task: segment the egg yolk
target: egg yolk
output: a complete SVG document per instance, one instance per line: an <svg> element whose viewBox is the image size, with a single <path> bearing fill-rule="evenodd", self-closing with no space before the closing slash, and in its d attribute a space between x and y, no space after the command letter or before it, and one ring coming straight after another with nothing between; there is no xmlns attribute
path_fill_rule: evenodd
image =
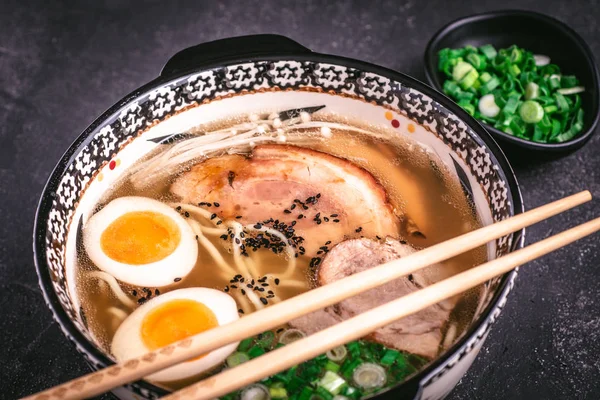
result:
<svg viewBox="0 0 600 400"><path fill-rule="evenodd" d="M150 350L154 350L218 326L218 322L217 318L210 308L199 302L187 299L179 299L166 302L147 313L142 322L141 327L141 335L144 345Z"/></svg>
<svg viewBox="0 0 600 400"><path fill-rule="evenodd" d="M173 252L179 244L181 237L180 231L176 223L166 215L150 211L135 211L126 213L115 220L105 229L100 238L101 246L104 253L113 260L130 265L142 265L162 260Z"/></svg>

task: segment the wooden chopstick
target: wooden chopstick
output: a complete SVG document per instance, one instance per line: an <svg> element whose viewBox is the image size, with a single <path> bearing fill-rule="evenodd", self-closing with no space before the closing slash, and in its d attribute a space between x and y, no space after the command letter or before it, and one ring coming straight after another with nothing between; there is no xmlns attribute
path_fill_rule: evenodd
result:
<svg viewBox="0 0 600 400"><path fill-rule="evenodd" d="M181 400L192 399L196 400L213 399L270 376L324 353L335 347L363 337L375 330L408 315L412 314L483 283L512 269L600 230L600 217L531 245L525 248L458 274L358 315L296 342L290 344L192 385L164 398L172 400Z"/></svg>
<svg viewBox="0 0 600 400"><path fill-rule="evenodd" d="M414 253L404 258L363 271L322 287L317 288L246 316L232 323L218 327L133 359L125 361L32 395L25 398L38 400L55 398L66 399L78 399L94 396L126 383L134 381L166 368L206 353L212 350L274 328L302 315L318 310L375 287L428 266L445 260L485 244L490 241L509 234L591 200L590 191L583 191L496 223L465 234Z"/></svg>

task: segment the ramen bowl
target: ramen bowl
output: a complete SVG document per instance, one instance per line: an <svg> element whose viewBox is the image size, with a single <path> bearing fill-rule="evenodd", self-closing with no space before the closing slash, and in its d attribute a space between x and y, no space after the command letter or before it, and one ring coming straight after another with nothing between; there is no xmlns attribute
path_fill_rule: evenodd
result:
<svg viewBox="0 0 600 400"><path fill-rule="evenodd" d="M432 152L460 185L482 224L487 225L523 212L523 205L519 188L510 166L495 142L479 124L449 99L410 77L378 66L345 58L314 53L290 39L272 34L221 40L183 50L168 61L158 78L123 98L94 122L69 148L52 173L41 197L34 226L34 258L44 298L65 335L95 371L114 364L114 360L106 353L93 333L76 289L77 249L82 240L82 226L94 211L98 202L136 161L160 147L186 137L186 132L201 124L241 115L269 113L282 119L326 113L349 119L358 119L374 128L379 127L389 135L408 137ZM471 322L463 334L441 354L403 382L380 392L376 396L393 398L438 399L448 394L467 370L478 353L492 325L501 312L516 277L514 271L485 283ZM140 380L112 390L120 399L159 398L167 393L165 388ZM487 259L497 258L523 246L524 230L487 244Z"/></svg>

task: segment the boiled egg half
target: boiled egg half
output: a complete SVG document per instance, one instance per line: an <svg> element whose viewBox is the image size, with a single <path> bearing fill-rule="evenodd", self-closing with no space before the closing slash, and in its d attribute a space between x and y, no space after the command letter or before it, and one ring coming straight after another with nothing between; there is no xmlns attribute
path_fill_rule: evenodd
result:
<svg viewBox="0 0 600 400"><path fill-rule="evenodd" d="M138 308L124 320L114 335L111 346L111 351L118 362L136 357L199 333L234 321L239 318L236 303L232 297L225 293L214 289L196 287L176 290L161 295L152 299ZM211 369L224 361L230 354L236 350L238 343L232 343L196 358L166 369L146 377L147 379L160 382L168 382L194 376Z"/></svg>
<svg viewBox="0 0 600 400"><path fill-rule="evenodd" d="M149 198L129 196L114 199L88 220L83 229L83 242L88 256L97 267L123 282L138 286L158 287L172 284L176 278L183 278L192 270L197 261L198 247L193 231L184 218L176 211L164 203Z"/></svg>

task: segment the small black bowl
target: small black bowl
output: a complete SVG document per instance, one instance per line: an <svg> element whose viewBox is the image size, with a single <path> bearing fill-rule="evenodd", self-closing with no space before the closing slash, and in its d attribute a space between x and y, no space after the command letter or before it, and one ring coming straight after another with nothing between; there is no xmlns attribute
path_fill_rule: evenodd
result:
<svg viewBox="0 0 600 400"><path fill-rule="evenodd" d="M551 62L558 65L563 73L576 76L586 89L582 96L582 107L585 113L584 127L581 133L571 140L563 143L538 143L522 139L503 132L484 123L485 128L503 144L509 143L532 150L547 151L572 151L584 145L593 134L600 118L600 102L598 69L590 48L575 31L560 21L545 15L529 11L507 10L480 14L458 19L446 25L435 34L428 44L425 53L425 74L430 85L441 92L445 78L442 72L438 71L438 52L444 48L460 48L467 45L480 46L486 44L491 44L498 49L508 47L515 44L536 54L543 54L551 57Z"/></svg>

